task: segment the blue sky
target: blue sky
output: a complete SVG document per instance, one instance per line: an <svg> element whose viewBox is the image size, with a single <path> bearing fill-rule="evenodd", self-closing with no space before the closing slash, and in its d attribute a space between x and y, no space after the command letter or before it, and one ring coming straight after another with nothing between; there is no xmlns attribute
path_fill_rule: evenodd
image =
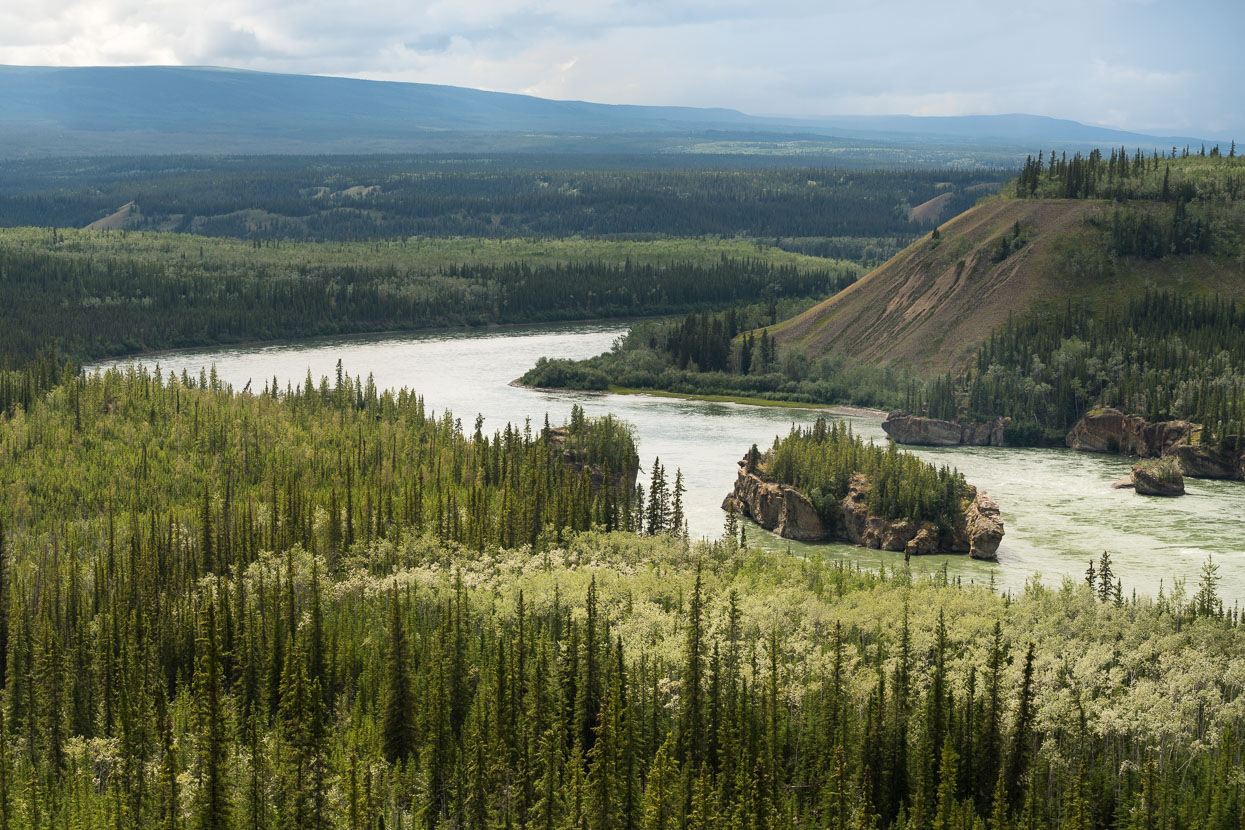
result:
<svg viewBox="0 0 1245 830"><path fill-rule="evenodd" d="M0 6L0 63L64 65L182 64L231 66L250 69L448 84L602 102L732 107L758 115L883 114L946 115L1027 112L1140 131L1245 138L1245 0L1025 2L972 0L860 2L796 0L669 0L211 0L6 0Z"/></svg>

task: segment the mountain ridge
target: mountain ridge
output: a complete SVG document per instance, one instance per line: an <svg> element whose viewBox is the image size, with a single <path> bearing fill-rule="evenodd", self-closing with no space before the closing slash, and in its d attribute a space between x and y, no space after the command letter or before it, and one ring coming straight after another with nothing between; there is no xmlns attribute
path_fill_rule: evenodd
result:
<svg viewBox="0 0 1245 830"><path fill-rule="evenodd" d="M1163 146L1203 141L1113 130L1042 116L1018 115L925 117L911 116L843 116L820 118L787 118L752 115L728 108L629 105L553 99L445 85L264 72L217 67L141 66L103 67L0 66L0 156L153 152L391 152L539 146L573 147L600 138L647 150L687 151L691 137L778 143L801 141L828 150L849 143L1008 147L1015 154L1037 146L1081 144Z"/></svg>

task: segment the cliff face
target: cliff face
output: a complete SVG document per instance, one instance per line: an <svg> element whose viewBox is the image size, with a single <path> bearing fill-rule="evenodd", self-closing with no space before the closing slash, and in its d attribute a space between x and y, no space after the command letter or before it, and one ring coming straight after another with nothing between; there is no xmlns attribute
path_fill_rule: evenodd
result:
<svg viewBox="0 0 1245 830"><path fill-rule="evenodd" d="M1127 415L1116 409L1108 407L1093 410L1085 415L1071 430L1066 439L1067 447L1077 450L1104 453L1115 453L1140 457L1157 457L1167 454L1178 444L1187 443L1193 428L1190 422L1179 420L1150 423L1140 416Z"/></svg>
<svg viewBox="0 0 1245 830"><path fill-rule="evenodd" d="M1114 408L1099 408L1085 415L1067 435L1066 445L1074 450L1120 454L1142 458L1172 458L1184 477L1245 480L1245 441L1236 436L1229 437L1216 446L1204 446L1193 443L1198 425L1182 420L1149 423L1139 415L1126 415Z"/></svg>
<svg viewBox="0 0 1245 830"><path fill-rule="evenodd" d="M887 519L869 513L867 500L869 483L863 475L857 474L851 479L847 496L824 519L804 493L790 486L766 481L756 473L748 471L742 461L734 489L724 500L723 509L744 515L781 537L801 541L841 541L866 547L915 555L934 553L968 553L974 558L994 560L1004 530L997 503L985 493L975 493L967 505L960 525L943 535L934 523Z"/></svg>
<svg viewBox="0 0 1245 830"><path fill-rule="evenodd" d="M989 422L963 425L957 422L910 415L899 411L891 411L881 426L891 439L900 444L930 446L948 446L961 445L1006 447L1005 431L1011 423L1011 418L1001 417Z"/></svg>

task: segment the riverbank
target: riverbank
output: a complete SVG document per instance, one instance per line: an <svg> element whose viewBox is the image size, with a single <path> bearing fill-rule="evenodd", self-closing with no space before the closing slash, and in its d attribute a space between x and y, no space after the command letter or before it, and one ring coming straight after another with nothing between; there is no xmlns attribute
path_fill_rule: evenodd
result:
<svg viewBox="0 0 1245 830"><path fill-rule="evenodd" d="M314 345L323 343L344 342L360 342L368 340L423 335L460 334L466 336L477 334L494 334L531 329L537 332L555 332L562 327L579 327L595 325L629 327L638 322L668 319L674 314L636 317L601 317L565 320L525 322L469 324L452 326L367 330L295 337L251 340L239 342L218 342L97 357L82 363L84 369L106 364L114 364L161 356L270 347Z"/></svg>
<svg viewBox="0 0 1245 830"><path fill-rule="evenodd" d="M611 386L604 390L570 390L553 387L529 386L516 379L508 383L511 387L549 393L564 393L571 391L595 395L606 395L611 394L716 403L728 403L746 406L807 410L843 417L851 417L884 419L888 411L847 405L829 405L744 396L709 394L679 393L664 390Z"/></svg>

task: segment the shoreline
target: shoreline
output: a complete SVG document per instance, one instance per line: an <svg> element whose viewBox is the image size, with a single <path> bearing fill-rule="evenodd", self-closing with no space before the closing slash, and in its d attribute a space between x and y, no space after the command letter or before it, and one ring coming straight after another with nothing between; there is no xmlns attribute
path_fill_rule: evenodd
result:
<svg viewBox="0 0 1245 830"><path fill-rule="evenodd" d="M298 336L281 338L252 340L227 343L214 343L143 351L108 357L95 358L81 363L83 367L97 367L105 363L119 363L169 354L179 354L189 352L237 349L373 337L390 337L400 335L415 335L449 333L468 333L498 331L527 327L598 324L623 324L656 319L663 319L670 315L658 315L651 317L608 317L547 321L500 323L486 323L478 325L445 326L428 328L392 329Z"/></svg>
<svg viewBox="0 0 1245 830"><path fill-rule="evenodd" d="M604 395L611 394L733 404L745 406L815 410L842 417L885 418L887 411L849 405L817 404L743 396L704 394L678 393L662 390L654 390L612 386L604 390L585 390L551 387L539 387L529 386L516 379L507 386L541 392L575 392L593 395Z"/></svg>

